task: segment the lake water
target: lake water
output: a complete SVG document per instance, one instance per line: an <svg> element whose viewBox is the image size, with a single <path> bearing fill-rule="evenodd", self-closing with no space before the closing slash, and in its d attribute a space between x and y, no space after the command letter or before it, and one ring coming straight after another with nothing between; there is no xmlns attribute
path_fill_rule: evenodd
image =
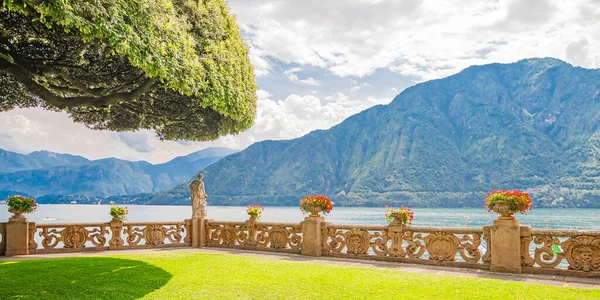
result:
<svg viewBox="0 0 600 300"><path fill-rule="evenodd" d="M516 215L521 223L536 228L546 228L546 220L549 229L563 229L600 230L600 209L534 209L526 215ZM414 208L415 216L413 226L434 226L457 227L465 226L465 218L467 227L480 227L484 225L491 225L497 215L482 208ZM110 221L109 211L110 205L40 205L35 213L27 215L28 220L39 223L101 222ZM135 206L129 206L128 222L160 221L181 221L191 217L191 206ZM385 208L337 207L326 217L327 221L336 224L359 224L386 225L384 218ZM303 220L303 216L298 207L265 207L261 221L266 222L299 222ZM208 206L208 217L220 221L245 221L248 217L245 211L245 207ZM6 204L1 204L0 209L0 222L6 222L11 214L7 212Z"/></svg>

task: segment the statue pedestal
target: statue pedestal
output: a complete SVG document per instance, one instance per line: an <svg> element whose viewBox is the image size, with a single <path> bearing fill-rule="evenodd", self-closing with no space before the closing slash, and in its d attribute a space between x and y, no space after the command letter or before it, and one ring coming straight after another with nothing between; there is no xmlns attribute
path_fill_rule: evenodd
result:
<svg viewBox="0 0 600 300"><path fill-rule="evenodd" d="M321 230L322 225L320 225L324 223L324 218L320 216L309 216L301 223L302 229L302 255L313 256L321 256L322 251Z"/></svg>
<svg viewBox="0 0 600 300"><path fill-rule="evenodd" d="M192 219L192 246L195 247L205 247L206 245L206 219L202 218L201 219L195 218L196 219Z"/></svg>
<svg viewBox="0 0 600 300"><path fill-rule="evenodd" d="M21 216L22 217L11 217L6 225L6 249L5 254L6 256L25 255L29 254L29 244L28 223L27 219Z"/></svg>
<svg viewBox="0 0 600 300"><path fill-rule="evenodd" d="M506 219L499 219L494 221L494 224L491 228L491 263L490 270L496 272L518 273L522 273L521 262L521 254L520 225L518 220L514 219L510 220Z"/></svg>

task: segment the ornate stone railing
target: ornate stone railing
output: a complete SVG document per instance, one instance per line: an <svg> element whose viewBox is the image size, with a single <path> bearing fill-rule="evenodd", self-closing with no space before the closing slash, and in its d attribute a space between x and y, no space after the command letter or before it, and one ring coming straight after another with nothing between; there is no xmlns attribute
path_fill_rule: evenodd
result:
<svg viewBox="0 0 600 300"><path fill-rule="evenodd" d="M321 229L322 235L322 255L373 259L404 262L445 265L453 265L478 268L485 268L490 259L484 260L485 248L481 247L483 240L484 230L480 228L457 228L425 227L394 225L384 226L346 225L336 225L328 223Z"/></svg>
<svg viewBox="0 0 600 300"><path fill-rule="evenodd" d="M191 221L183 222L164 222L124 223L120 222L100 223L76 223L54 224L41 224L29 223L28 230L29 253L47 253L81 251L95 251L125 249L189 246L191 242L189 235L191 231Z"/></svg>
<svg viewBox="0 0 600 300"><path fill-rule="evenodd" d="M300 254L302 245L302 226L298 223L265 223L252 220L245 222L220 222L209 220L206 224L206 245L210 247L220 247L244 249L285 252L296 253Z"/></svg>
<svg viewBox="0 0 600 300"><path fill-rule="evenodd" d="M534 229L524 226L521 229L521 241L522 261L523 271L529 273L574 275L575 272L578 276L593 277L600 277L600 231L576 230L556 230Z"/></svg>
<svg viewBox="0 0 600 300"><path fill-rule="evenodd" d="M92 223L40 224L29 222L23 217L13 217L6 223L0 223L0 254L9 256L42 253L192 246L197 247L214 247L294 253L309 256L329 256L484 269L499 272L543 274L600 278L600 231L556 230L532 229L528 226L523 226L513 217L500 216L492 225L480 228L404 226L397 220L386 226L328 224L322 216L308 216L300 223L278 223L260 222L252 218L244 222L225 222L199 218L176 222L125 223L121 222Z"/></svg>

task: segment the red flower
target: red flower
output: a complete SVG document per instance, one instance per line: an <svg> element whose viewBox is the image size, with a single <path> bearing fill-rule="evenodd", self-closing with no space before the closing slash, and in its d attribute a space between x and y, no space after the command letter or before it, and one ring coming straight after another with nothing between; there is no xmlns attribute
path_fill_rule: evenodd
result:
<svg viewBox="0 0 600 300"><path fill-rule="evenodd" d="M402 223L406 225L410 225L414 219L414 212L410 210L410 208L403 206L402 207L398 209L393 209L395 208L389 206L385 206L386 210L385 217L386 221L389 223L393 222L394 218L392 215L393 213L397 213L399 219Z"/></svg>
<svg viewBox="0 0 600 300"><path fill-rule="evenodd" d="M486 202L484 207L490 211L494 208L494 203L498 201L506 201L509 205L511 211L516 212L520 212L524 214L526 210L532 210L532 200L529 193L516 190L509 191L505 190L493 190L490 194L485 197Z"/></svg>
<svg viewBox="0 0 600 300"><path fill-rule="evenodd" d="M313 206L315 205L321 207L321 208L324 213L328 213L332 210L333 206L333 205L329 198L325 196L321 195L316 195L318 196L306 196L302 199L300 201L300 208L303 213L309 212L307 210L308 205L309 206Z"/></svg>

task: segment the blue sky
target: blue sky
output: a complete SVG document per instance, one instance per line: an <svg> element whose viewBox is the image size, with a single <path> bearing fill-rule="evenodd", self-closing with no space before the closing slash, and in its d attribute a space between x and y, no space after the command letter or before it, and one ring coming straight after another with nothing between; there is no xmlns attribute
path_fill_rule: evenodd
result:
<svg viewBox="0 0 600 300"><path fill-rule="evenodd" d="M230 0L229 4L248 43L258 86L257 118L254 127L238 135L224 137L214 142L161 142L149 131L115 133L89 130L82 125L72 123L65 114L34 109L21 109L0 113L0 148L23 153L40 150L81 155L93 159L112 157L158 163L208 147L219 146L242 149L253 143L267 139L293 139L316 129L327 129L351 115L378 104L386 104L405 88L423 81L445 77L470 66L496 62L506 63L532 57L554 57L585 68L600 68L600 5L600 0L562 1L538 0L517 1L509 0L485 1L473 0L434 1L420 0L292 0Z"/></svg>

